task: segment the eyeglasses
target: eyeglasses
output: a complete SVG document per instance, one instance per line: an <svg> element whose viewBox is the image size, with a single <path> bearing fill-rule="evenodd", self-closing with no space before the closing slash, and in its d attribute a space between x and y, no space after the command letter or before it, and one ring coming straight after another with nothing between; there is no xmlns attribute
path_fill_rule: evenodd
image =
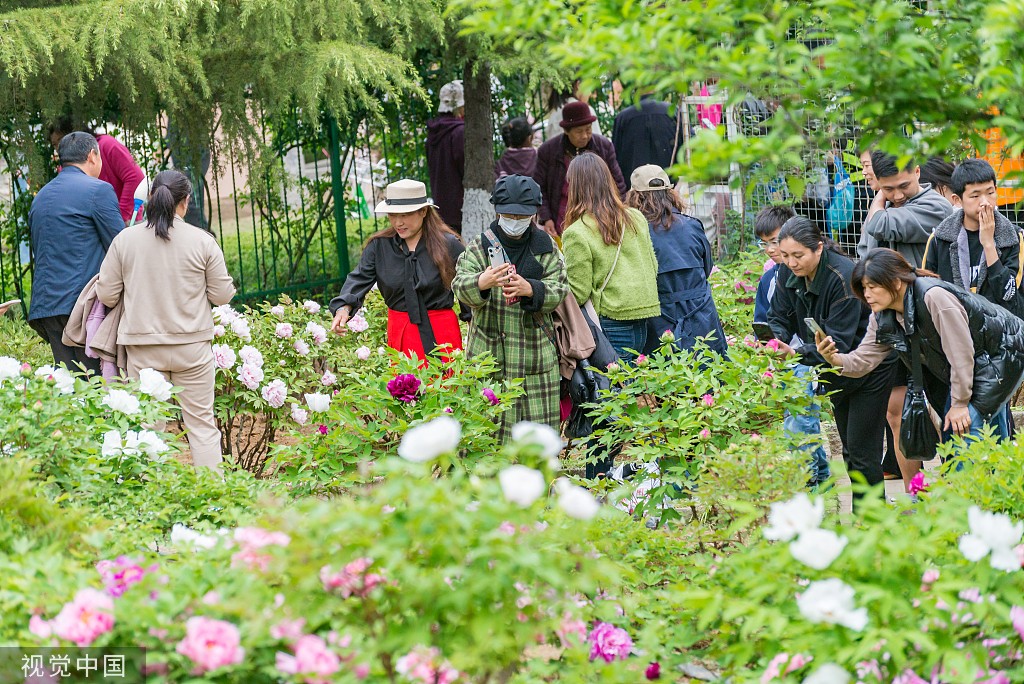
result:
<svg viewBox="0 0 1024 684"><path fill-rule="evenodd" d="M777 248L780 243L778 239L767 241L762 240L758 239L756 243L760 249L766 249L769 247L773 247Z"/></svg>

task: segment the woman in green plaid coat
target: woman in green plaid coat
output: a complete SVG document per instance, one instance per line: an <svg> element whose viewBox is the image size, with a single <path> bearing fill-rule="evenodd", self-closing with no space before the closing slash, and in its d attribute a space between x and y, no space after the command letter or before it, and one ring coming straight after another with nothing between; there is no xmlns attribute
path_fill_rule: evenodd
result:
<svg viewBox="0 0 1024 684"><path fill-rule="evenodd" d="M522 420L546 424L558 431L560 425L559 398L560 377L558 353L555 346L552 313L567 295L568 289L565 267L551 237L535 225L534 218L541 201L540 187L530 177L513 175L498 179L492 198L498 217L482 235L472 241L457 262L452 288L459 301L474 310L465 347L468 358L487 352L496 358L500 368L496 380L522 378L525 394L502 414L499 439L505 442L511 426Z"/></svg>

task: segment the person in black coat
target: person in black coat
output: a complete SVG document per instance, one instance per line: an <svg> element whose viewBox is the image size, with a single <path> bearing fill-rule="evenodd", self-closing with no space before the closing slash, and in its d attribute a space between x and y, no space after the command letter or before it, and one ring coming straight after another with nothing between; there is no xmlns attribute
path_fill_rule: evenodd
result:
<svg viewBox="0 0 1024 684"><path fill-rule="evenodd" d="M789 355L797 355L801 364L828 368L831 364L818 352L813 331L807 325L804 319L813 319L844 353L857 348L867 331L870 311L867 305L856 297L851 285L854 264L849 258L833 249L818 227L806 217L796 215L784 224L779 235L779 249L783 258L768 320L778 340L790 340L797 334L801 343L793 347L780 341L780 349ZM889 358L861 378L822 376L818 391L829 392L837 428L843 447L844 460L851 475L856 473L872 486L883 481L882 462L887 403L894 379L895 359Z"/></svg>
<svg viewBox="0 0 1024 684"><path fill-rule="evenodd" d="M678 136L677 119L669 113L671 107L669 103L656 100L652 94L642 96L638 104L629 107L619 112L615 118L612 133L612 139L623 178L630 178L634 170L643 165L654 165L666 169L676 163L673 154L679 141Z"/></svg>

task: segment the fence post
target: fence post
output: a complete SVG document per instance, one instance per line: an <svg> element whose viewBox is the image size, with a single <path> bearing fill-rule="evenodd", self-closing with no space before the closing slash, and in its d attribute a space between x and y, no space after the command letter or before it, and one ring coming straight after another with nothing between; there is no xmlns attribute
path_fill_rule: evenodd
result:
<svg viewBox="0 0 1024 684"><path fill-rule="evenodd" d="M339 277L342 281L346 278L350 270L344 200L344 186L342 176L340 149L340 134L336 118L330 114L328 120L330 143L329 147L334 217L336 229L336 246Z"/></svg>

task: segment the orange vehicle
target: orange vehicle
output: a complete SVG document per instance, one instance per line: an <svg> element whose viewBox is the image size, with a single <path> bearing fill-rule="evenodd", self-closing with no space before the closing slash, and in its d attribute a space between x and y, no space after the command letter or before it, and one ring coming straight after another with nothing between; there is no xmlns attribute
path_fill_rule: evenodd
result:
<svg viewBox="0 0 1024 684"><path fill-rule="evenodd" d="M1024 156L1010 156L1006 145L1007 141L1005 136L1000 128L991 128L984 132L983 136L987 142L987 146L982 158L989 162L996 171L997 181L997 206L1001 207L1018 203L1024 198Z"/></svg>

